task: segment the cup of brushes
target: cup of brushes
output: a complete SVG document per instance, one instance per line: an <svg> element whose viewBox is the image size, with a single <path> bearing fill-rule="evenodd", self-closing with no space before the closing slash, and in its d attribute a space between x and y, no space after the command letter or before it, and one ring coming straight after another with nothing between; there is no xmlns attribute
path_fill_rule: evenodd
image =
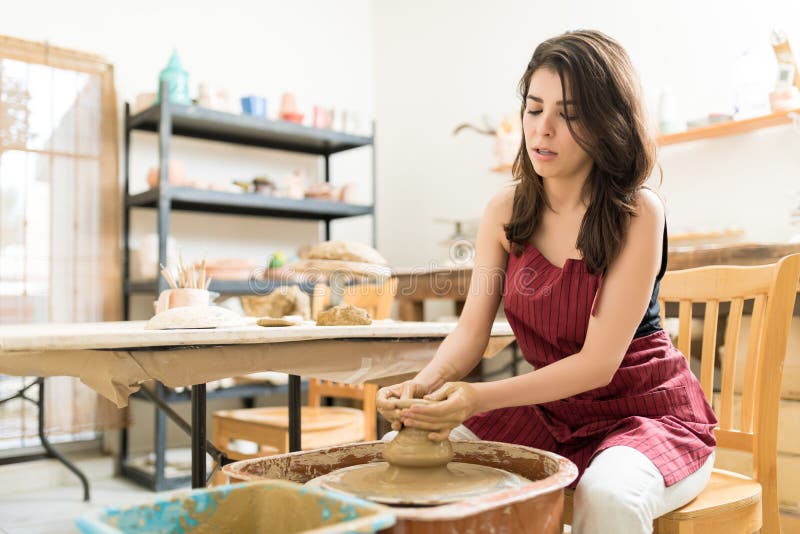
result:
<svg viewBox="0 0 800 534"><path fill-rule="evenodd" d="M192 306L196 307L209 306L210 298L209 288L212 277L206 277L205 260L200 263L199 268L194 265L186 267L180 259L176 276L173 276L173 272L162 265L161 272L170 287L160 293L159 297L155 304L155 310L156 314L178 307Z"/></svg>

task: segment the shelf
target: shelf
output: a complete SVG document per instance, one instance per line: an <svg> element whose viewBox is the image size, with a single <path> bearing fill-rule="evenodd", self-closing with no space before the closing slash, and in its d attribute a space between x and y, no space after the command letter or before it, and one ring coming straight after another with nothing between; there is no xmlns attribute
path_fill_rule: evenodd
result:
<svg viewBox="0 0 800 534"><path fill-rule="evenodd" d="M169 113L172 123L172 133L176 135L224 142L320 155L328 155L359 147L372 145L373 137L353 135L332 130L315 128L285 121L275 121L251 116L228 113L200 107L168 103ZM159 105L154 105L129 118L128 129L157 132L161 113Z"/></svg>
<svg viewBox="0 0 800 534"><path fill-rule="evenodd" d="M298 285L303 292L312 293L314 284L311 282L307 282L296 284L290 282L261 280L254 279L237 281L217 280L212 279L209 290L215 292L225 295L265 295L270 293L280 286L289 285ZM139 293L149 293L155 295L157 292L157 281L152 279L141 281L132 281L125 285L128 294Z"/></svg>
<svg viewBox="0 0 800 534"><path fill-rule="evenodd" d="M287 199L256 194L234 193L165 185L134 195L129 194L131 131L149 131L157 134L160 157L169 160L172 135L248 146L281 150L324 157L324 180L330 181L330 155L352 149L373 145L374 137L348 134L327 129L312 128L298 124L224 112L169 102L163 102L131 116L129 104L125 105L124 154L124 242L122 268L125 277L122 286L124 319L128 319L130 295L136 293L154 296L167 285L163 278L134 282L129 279L129 247L131 208L154 208L165 217L159 218L158 239L162 246L170 235L169 214L172 210L324 221L325 239L330 239L331 220L372 214L373 246L375 237L374 197L370 206L312 199ZM212 280L209 289L226 295L251 295L266 294L282 285L296 285L309 294L313 291L313 284L305 281L299 283L280 280L258 280L254 272L250 280ZM147 472L127 463L129 442L127 429L122 429L120 437L120 470L123 475L158 491L187 484L187 478L165 478L164 470ZM163 413L155 418L154 449L162 453L166 442L166 421ZM229 390L208 394L209 399L215 396L250 396L256 392L255 386L244 386L236 390ZM168 394L167 402L185 401L190 398L188 392ZM375 191L375 149L371 151L372 187ZM161 94L168 93L168 82L162 81L160 85ZM293 388L289 395L293 400Z"/></svg>
<svg viewBox="0 0 800 534"><path fill-rule="evenodd" d="M373 214L373 206L351 204L339 202L311 199L300 200L274 197L252 193L232 193L184 187L170 187L168 193L172 208L176 210L208 212L242 215L266 216L312 220L327 220ZM159 189L151 189L138 194L128 196L127 203L128 207L137 207L156 208L159 194Z"/></svg>
<svg viewBox="0 0 800 534"><path fill-rule="evenodd" d="M760 129L776 126L791 124L794 116L800 115L800 109L782 111L762 116L735 121L724 122L672 134L657 136L656 141L658 146L663 146L693 141L741 134ZM511 165L497 165L490 170L495 173L507 173L511 171Z"/></svg>
<svg viewBox="0 0 800 534"><path fill-rule="evenodd" d="M788 111L782 111L762 116L735 121L724 122L667 135L657 136L657 144L662 146L686 142L741 134L759 129L788 124L792 123L792 115L800 114L800 109Z"/></svg>

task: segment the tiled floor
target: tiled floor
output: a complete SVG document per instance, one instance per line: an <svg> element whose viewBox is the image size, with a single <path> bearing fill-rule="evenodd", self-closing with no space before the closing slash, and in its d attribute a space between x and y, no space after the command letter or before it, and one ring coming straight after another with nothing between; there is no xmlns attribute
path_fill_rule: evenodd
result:
<svg viewBox="0 0 800 534"><path fill-rule="evenodd" d="M77 463L87 474L90 481L91 501L87 503L82 501L82 489L76 477L54 461L46 460L0 467L0 534L49 534L78 533L74 520L82 514L99 510L107 506L123 506L152 501L156 494L126 480L112 477L112 459L107 457L82 458Z"/></svg>

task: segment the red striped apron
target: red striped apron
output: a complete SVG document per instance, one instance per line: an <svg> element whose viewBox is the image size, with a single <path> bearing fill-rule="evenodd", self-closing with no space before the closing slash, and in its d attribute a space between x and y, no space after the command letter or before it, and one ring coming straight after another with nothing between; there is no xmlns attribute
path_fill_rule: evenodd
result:
<svg viewBox="0 0 800 534"><path fill-rule="evenodd" d="M554 452L570 459L578 466L581 475L597 453L611 446L630 446L644 453L661 472L667 487L697 470L714 450L716 418L685 358L672 344L667 334L661 330L633 339L611 382L606 386L560 400L541 404L500 409L476 415L463 423L481 439L526 445ZM602 277L590 274L582 260L568 259L563 268L554 267L534 246L528 245L519 257L510 253L504 288L504 309L523 356L536 369L578 352L582 347Z"/></svg>

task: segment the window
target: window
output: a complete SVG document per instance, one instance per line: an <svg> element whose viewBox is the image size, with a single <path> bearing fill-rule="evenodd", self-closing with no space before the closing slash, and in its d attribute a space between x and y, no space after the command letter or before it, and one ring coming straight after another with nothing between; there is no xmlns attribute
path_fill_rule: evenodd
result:
<svg viewBox="0 0 800 534"><path fill-rule="evenodd" d="M121 315L119 240L120 201L117 154L117 117L112 65L98 57L27 41L0 36L0 323L60 322L84 322L120 319ZM48 378L46 425L50 432L66 437L86 438L98 429L112 425L120 415L75 378ZM36 432L36 407L16 399L0 405L0 448L14 448L27 445ZM0 399L11 395L32 379L0 376Z"/></svg>

